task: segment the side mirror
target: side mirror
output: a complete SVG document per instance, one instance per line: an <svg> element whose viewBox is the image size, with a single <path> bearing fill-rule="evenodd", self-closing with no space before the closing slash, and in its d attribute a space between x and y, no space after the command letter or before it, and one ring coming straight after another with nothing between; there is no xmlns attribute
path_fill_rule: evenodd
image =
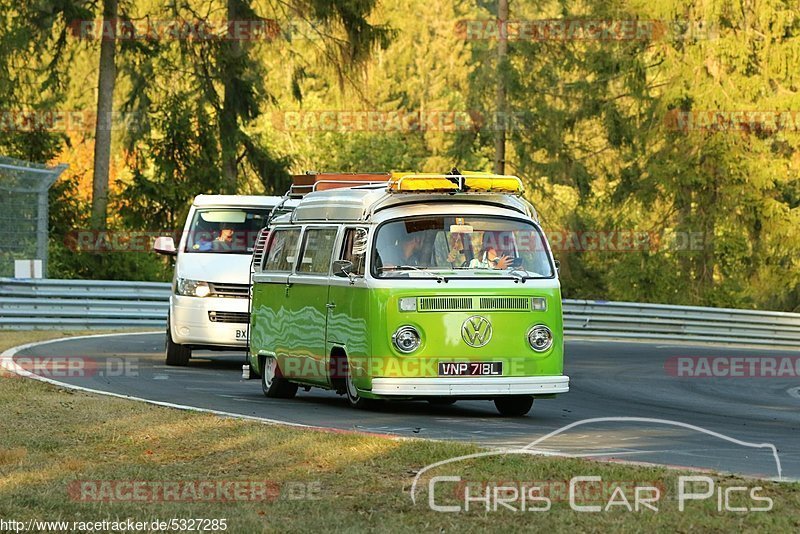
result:
<svg viewBox="0 0 800 534"><path fill-rule="evenodd" d="M333 275L341 277L350 277L354 266L352 262L348 260L335 260L333 263Z"/></svg>
<svg viewBox="0 0 800 534"><path fill-rule="evenodd" d="M153 248L156 253L172 256L176 256L177 254L173 238L168 236L162 236L156 238L154 243Z"/></svg>
<svg viewBox="0 0 800 534"><path fill-rule="evenodd" d="M554 261L555 267L558 273L559 272L560 272L561 263L560 260L556 259Z"/></svg>

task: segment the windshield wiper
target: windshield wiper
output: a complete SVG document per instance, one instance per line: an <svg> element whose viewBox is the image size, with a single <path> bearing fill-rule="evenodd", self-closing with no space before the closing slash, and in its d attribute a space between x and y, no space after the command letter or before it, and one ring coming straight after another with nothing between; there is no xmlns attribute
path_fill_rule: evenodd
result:
<svg viewBox="0 0 800 534"><path fill-rule="evenodd" d="M445 277L425 268L421 268L416 266L410 265L399 265L401 266L381 267L381 271L396 270L402 271L403 270L413 270L428 273L435 277L438 283L447 283L449 280Z"/></svg>
<svg viewBox="0 0 800 534"><path fill-rule="evenodd" d="M532 277L530 272L523 268L514 268L510 270L509 269L508 273L515 278L515 284L520 282L524 284L526 281L528 276ZM523 271L525 274L521 274Z"/></svg>

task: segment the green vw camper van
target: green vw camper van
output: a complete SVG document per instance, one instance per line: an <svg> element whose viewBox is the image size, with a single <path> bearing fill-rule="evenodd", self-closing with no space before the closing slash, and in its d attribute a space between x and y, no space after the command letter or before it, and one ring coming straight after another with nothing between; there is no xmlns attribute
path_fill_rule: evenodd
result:
<svg viewBox="0 0 800 534"><path fill-rule="evenodd" d="M555 263L533 206L522 197L523 185L517 177L463 172L447 174L395 173L369 185L313 191L304 196L293 212L274 219L254 255L249 360L254 373L260 375L266 397L291 398L299 388L321 387L345 394L353 407L373 406L383 400L425 400L447 405L462 399L492 399L501 415L518 416L528 414L536 397L549 397L569 391L569 378L563 374L563 331L560 287Z"/></svg>

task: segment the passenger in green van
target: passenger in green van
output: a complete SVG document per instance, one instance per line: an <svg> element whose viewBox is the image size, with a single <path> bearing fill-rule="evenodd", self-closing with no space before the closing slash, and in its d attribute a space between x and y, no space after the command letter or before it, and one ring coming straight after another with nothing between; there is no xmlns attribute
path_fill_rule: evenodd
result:
<svg viewBox="0 0 800 534"><path fill-rule="evenodd" d="M495 269L506 269L511 266L513 260L512 256L500 253L501 234L497 232L487 231L483 235L483 243L481 248L476 257L471 260L469 266L470 268Z"/></svg>

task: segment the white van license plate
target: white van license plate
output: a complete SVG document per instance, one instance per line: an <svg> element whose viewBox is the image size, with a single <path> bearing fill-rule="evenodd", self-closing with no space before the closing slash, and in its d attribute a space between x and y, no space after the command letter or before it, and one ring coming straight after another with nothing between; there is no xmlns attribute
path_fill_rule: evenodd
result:
<svg viewBox="0 0 800 534"><path fill-rule="evenodd" d="M502 362L439 362L438 367L439 376L498 376L502 375Z"/></svg>
<svg viewBox="0 0 800 534"><path fill-rule="evenodd" d="M236 340L242 340L246 341L248 338L248 334L246 329L236 329Z"/></svg>

